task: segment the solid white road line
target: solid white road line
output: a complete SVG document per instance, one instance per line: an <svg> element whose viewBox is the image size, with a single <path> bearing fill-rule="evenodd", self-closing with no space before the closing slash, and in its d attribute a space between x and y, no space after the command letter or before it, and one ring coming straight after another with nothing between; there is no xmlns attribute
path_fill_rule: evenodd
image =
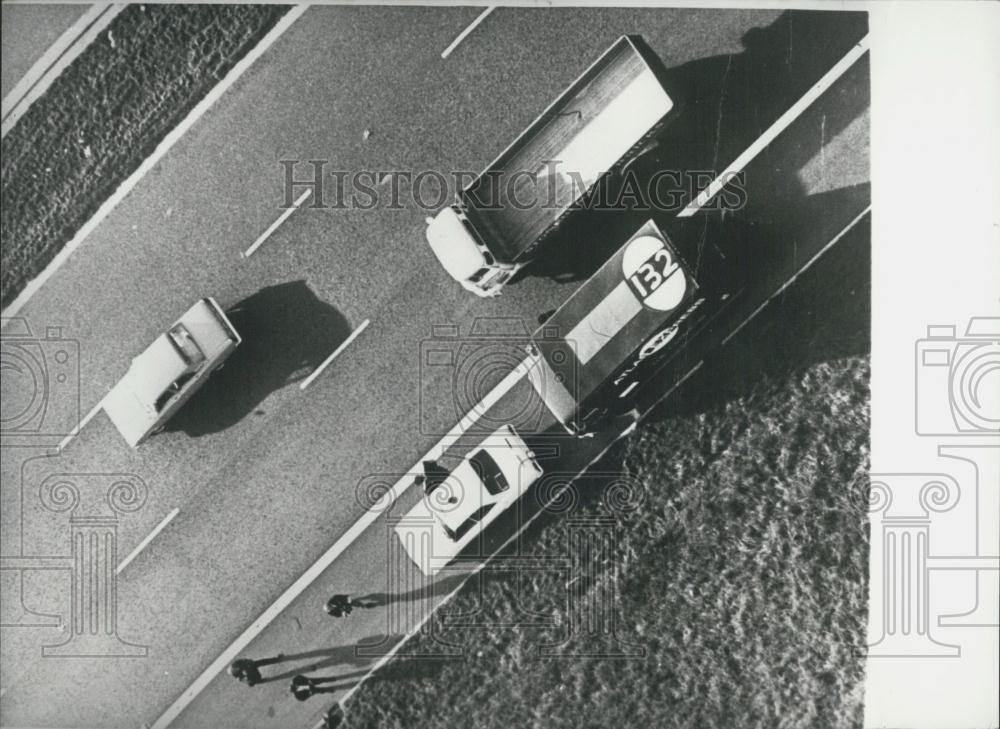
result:
<svg viewBox="0 0 1000 729"><path fill-rule="evenodd" d="M446 604L462 589L469 578L479 573L491 559L491 556L481 562L467 574L465 579L443 598L412 628L405 634L404 638L376 661L364 677L348 690L338 702L342 707L361 686L366 681L383 666L396 655L400 648L420 630L437 610ZM635 431L638 420L645 416L654 407L651 406L624 430L568 482L567 486L573 483L606 455L608 451L621 440ZM520 527L515 534L511 535L493 554L501 553L518 538L546 509L541 508L529 517ZM700 361L665 394L657 400L658 404L701 366ZM548 503L552 503L560 496L557 492ZM320 722L313 729L321 729L324 723Z"/></svg>
<svg viewBox="0 0 1000 729"><path fill-rule="evenodd" d="M467 577L426 614L415 627L408 631L400 642L373 664L367 674L338 701L342 708L348 700L371 676L396 655L400 648L414 635L418 632L437 609L444 605L464 587ZM573 482L597 462L619 441L636 431L639 422L701 368L704 363L703 359L692 367L660 397L628 426L595 458L590 461L587 466L574 477ZM871 211L870 204L827 244L817 253L776 292L768 300L768 302L784 290L819 258L823 253L835 244L859 221ZM502 551L530 525L542 510L540 510L524 523L519 530L497 549L495 553ZM745 320L734 329L723 341L720 346L732 337L768 303L766 301ZM467 575L470 577L482 569L489 560L486 559ZM313 729L321 729L324 723L320 722Z"/></svg>
<svg viewBox="0 0 1000 729"><path fill-rule="evenodd" d="M441 59L446 59L469 34L480 24L484 21L486 17L496 9L495 6L488 7L461 32L441 54Z"/></svg>
<svg viewBox="0 0 1000 729"><path fill-rule="evenodd" d="M0 115L2 119L0 126L0 137L5 136L30 107L62 72L110 23L126 6L122 4L112 5L99 3L92 6L49 47L0 103Z"/></svg>
<svg viewBox="0 0 1000 729"><path fill-rule="evenodd" d="M721 341L720 346L724 345L733 337L751 320L765 308L768 303L783 292L803 273L830 248L840 240L863 218L871 212L871 203L860 213L815 254L790 278L766 300L762 303L728 335Z"/></svg>
<svg viewBox="0 0 1000 729"><path fill-rule="evenodd" d="M61 441L57 447L57 451L62 451L75 436L79 434L86 425L102 408L103 404L103 398L83 417L76 428Z"/></svg>
<svg viewBox="0 0 1000 729"><path fill-rule="evenodd" d="M144 538L137 546L116 568L116 575L120 574L138 555L167 525L179 512L179 508L175 508L153 529L151 533Z"/></svg>
<svg viewBox="0 0 1000 729"><path fill-rule="evenodd" d="M305 200L311 196L312 192L312 188L307 188L293 204L290 208L286 209L254 242L245 252L241 253L242 257L246 258L252 255L281 224L296 210L302 205Z"/></svg>
<svg viewBox="0 0 1000 729"><path fill-rule="evenodd" d="M362 324L353 331L334 351L326 360L300 384L300 390L303 390L316 379L329 364L358 336L366 329L371 320L365 319Z"/></svg>
<svg viewBox="0 0 1000 729"><path fill-rule="evenodd" d="M311 566L228 647L173 703L154 723L150 729L166 729L218 674L229 666L251 642L309 586L367 529L373 524L392 503L412 485L415 473L409 473L401 478L382 498L377 505L367 511ZM435 459L462 436L468 428L478 420L477 414L483 413L518 383L528 372L527 362L522 362L473 408L429 453Z"/></svg>
<svg viewBox="0 0 1000 729"><path fill-rule="evenodd" d="M867 34L805 94L796 102L702 191L690 204L679 213L677 217L689 217L699 210L729 182L734 174L742 170L783 131L794 121L862 56L868 51L869 39Z"/></svg>
<svg viewBox="0 0 1000 729"><path fill-rule="evenodd" d="M13 317L75 251L89 235L186 133L214 104L267 50L310 6L304 4L293 6L261 41L242 59L227 74L158 145L154 151L115 191L59 252L39 276L29 282L23 291L2 313L3 318Z"/></svg>

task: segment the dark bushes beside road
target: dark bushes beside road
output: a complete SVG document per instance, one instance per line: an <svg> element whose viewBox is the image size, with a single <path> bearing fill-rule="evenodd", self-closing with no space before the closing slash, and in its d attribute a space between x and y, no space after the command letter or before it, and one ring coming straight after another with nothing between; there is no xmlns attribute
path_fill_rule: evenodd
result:
<svg viewBox="0 0 1000 729"><path fill-rule="evenodd" d="M55 82L2 140L2 208L0 234L3 240L1 301L5 306L43 269L97 209L201 99L276 23L289 7L269 5L132 5L122 12Z"/></svg>

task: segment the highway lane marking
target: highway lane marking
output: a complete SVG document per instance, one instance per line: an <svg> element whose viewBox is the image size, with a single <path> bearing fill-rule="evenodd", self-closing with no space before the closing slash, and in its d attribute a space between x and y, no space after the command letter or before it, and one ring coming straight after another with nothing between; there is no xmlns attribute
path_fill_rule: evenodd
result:
<svg viewBox="0 0 1000 729"><path fill-rule="evenodd" d="M79 434L82 430L90 421L103 407L103 397L80 421L76 428L63 439L57 446L57 452L61 452L72 440L75 436Z"/></svg>
<svg viewBox="0 0 1000 729"><path fill-rule="evenodd" d="M457 586L428 612L413 629L407 632L402 640L372 665L371 670L346 692L344 696L337 702L345 712L344 705L348 700L361 686L367 680L398 653L405 643L423 627L433 614L463 588L468 579L482 570L490 560L488 559L481 563ZM641 421L656 407L699 370L704 364L705 360L701 360L690 369L643 412L638 414L633 422L629 425L595 458L590 461L569 483L573 483L603 457L615 444L635 431ZM843 238L846 233L872 209L870 204L789 279L768 301L772 299L783 291L820 257L827 250ZM520 529L492 554L500 553L532 523L544 511L544 507L529 518ZM765 302L740 324L721 342L720 347L731 338L767 304ZM315 725L314 729L322 729L323 721ZM558 493L553 499L558 498Z"/></svg>
<svg viewBox="0 0 1000 729"><path fill-rule="evenodd" d="M242 58L229 72L189 113L159 144L156 148L98 209L94 214L77 232L38 276L28 283L24 289L2 313L3 318L15 317L17 313L111 212L184 135L215 103L268 49L311 6L304 4L293 6L261 41Z"/></svg>
<svg viewBox="0 0 1000 729"><path fill-rule="evenodd" d="M356 338L366 329L371 320L366 319L344 340L334 351L328 358L321 363L317 369L308 376L300 385L300 390L305 390L339 354Z"/></svg>
<svg viewBox="0 0 1000 729"><path fill-rule="evenodd" d="M221 671L226 669L260 633L276 618L308 587L411 486L417 471L406 474L380 499L377 505L368 510L311 566L228 647L197 678L152 725L150 729L166 729ZM462 436L478 419L475 413L484 413L528 374L529 362L525 359L516 367L475 406L426 454L435 460Z"/></svg>
<svg viewBox="0 0 1000 729"><path fill-rule="evenodd" d="M5 136L36 100L42 96L52 83L94 40L127 5L121 4L97 4L92 5L70 28L66 29L32 66L0 103L0 115L2 119L0 126L0 137Z"/></svg>
<svg viewBox="0 0 1000 729"><path fill-rule="evenodd" d="M179 508L174 508L137 546L116 568L116 575L119 575L138 555L169 523L179 512Z"/></svg>
<svg viewBox="0 0 1000 729"><path fill-rule="evenodd" d="M218 674L237 658L241 652L372 524L390 506L412 485L412 473L403 477L382 497L377 508L369 509L301 576L238 637L153 724L151 729L166 729ZM524 360L475 406L458 423L427 455L435 460L460 438L468 428L478 420L477 413L481 415L526 376L530 367L529 360ZM598 461L620 440L635 431L639 421L702 366L703 360L692 367L684 376L642 413L577 474L577 478ZM367 678L392 657L398 650L430 617L432 610L396 647L374 664L372 670L338 702L342 704L356 691ZM860 47L867 51L867 35L837 66L842 65ZM511 542L540 514L540 509L518 532L507 540L501 549ZM458 592L460 585L445 597L434 609L444 604ZM745 158L744 164L758 154L759 148L748 156L746 152L736 161ZM840 75L855 61L854 57L836 76ZM486 565L483 561L469 576L473 575ZM707 195L699 206L703 205L713 195ZM471 28L456 39L459 43ZM484 12L477 20L481 21L489 12Z"/></svg>
<svg viewBox="0 0 1000 729"><path fill-rule="evenodd" d="M690 217L700 209L726 185L734 174L742 170L782 132L868 51L870 37L866 35L814 85L721 173L686 207L676 217Z"/></svg>
<svg viewBox="0 0 1000 729"><path fill-rule="evenodd" d="M441 54L441 59L446 59L464 39L496 9L495 5L488 7L461 32Z"/></svg>
<svg viewBox="0 0 1000 729"><path fill-rule="evenodd" d="M395 656L399 649L421 629L435 612L453 598L464 586L468 579L477 574L488 564L493 555L500 553L510 545L545 511L545 507L539 509L522 524L519 529L492 553L489 558L481 562L467 574L466 578L429 611L412 629L407 632L402 640L374 663L368 673L352 686L338 702L343 710L343 705L370 677ZM592 459L567 483L567 487L576 481L605 456L612 447L635 431L639 421L697 370L702 366L703 362L699 362L672 387L644 412L625 428L596 456ZM544 506L547 506L557 500L562 492L560 491ZM314 729L322 729L323 725L322 721L315 725Z"/></svg>
<svg viewBox="0 0 1000 729"><path fill-rule="evenodd" d="M805 265L801 268L778 289L762 303L721 342L719 346L723 346L743 328L751 320L765 308L768 303L783 292L803 273L830 248L840 240L863 218L871 212L871 203L851 221L814 255L809 260Z"/></svg>
<svg viewBox="0 0 1000 729"><path fill-rule="evenodd" d="M241 253L241 257L247 258L252 255L283 222L296 210L300 207L305 200L311 196L312 192L312 188L307 188L293 204L292 206L287 209L263 232L245 252Z"/></svg>

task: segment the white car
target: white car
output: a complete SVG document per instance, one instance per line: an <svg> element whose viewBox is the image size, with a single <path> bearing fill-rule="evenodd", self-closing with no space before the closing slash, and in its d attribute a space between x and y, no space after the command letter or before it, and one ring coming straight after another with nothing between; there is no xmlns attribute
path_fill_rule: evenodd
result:
<svg viewBox="0 0 1000 729"><path fill-rule="evenodd" d="M136 447L151 435L163 428L165 424L207 379L212 372L219 369L240 343L241 338L214 299L206 298L196 303L165 333L157 338L144 352L134 358L128 371L104 399L102 407L130 446Z"/></svg>
<svg viewBox="0 0 1000 729"><path fill-rule="evenodd" d="M523 495L526 491L544 473L534 455L511 425L505 425L476 446L451 472L445 471L436 479L432 471L418 478L424 487L424 494L419 503L399 521L395 530L406 552L425 574L433 575L447 564L495 519Z"/></svg>

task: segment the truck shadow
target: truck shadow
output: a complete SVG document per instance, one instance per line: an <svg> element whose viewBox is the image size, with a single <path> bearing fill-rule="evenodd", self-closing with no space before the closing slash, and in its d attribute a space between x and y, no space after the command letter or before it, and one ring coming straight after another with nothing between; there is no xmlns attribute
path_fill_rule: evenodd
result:
<svg viewBox="0 0 1000 729"><path fill-rule="evenodd" d="M183 432L196 437L224 430L251 414L268 395L304 378L346 339L351 330L346 318L333 307L319 299L302 279L266 287L230 308L227 314L243 341L220 371L216 372L167 425L166 430Z"/></svg>
<svg viewBox="0 0 1000 729"><path fill-rule="evenodd" d="M821 78L867 31L866 14L787 11L768 27L751 29L743 36L744 52L700 59L667 70L651 51L647 57L678 105L675 119L664 128L649 150L628 167L629 186L622 175L610 176L607 188L582 203L582 210L571 216L550 242L546 254L522 270L514 280L529 276L545 277L561 283L581 281L592 275L620 244L622 230L633 231L651 217L661 224L673 218L688 202ZM831 140L870 105L867 59L862 59L819 101L825 112L814 139ZM816 144L788 145L778 141L783 150L782 170L796 170L816 152ZM789 129L805 126L808 112ZM761 189L752 179L747 186ZM667 176L653 177L660 172L671 172Z"/></svg>
<svg viewBox="0 0 1000 729"><path fill-rule="evenodd" d="M730 340L707 356L702 367L667 400L657 406L646 419L652 423L680 415L701 413L749 394L762 380L782 377L815 364L871 353L871 248L870 217L860 221L785 290L773 299ZM868 185L807 197L807 204L798 207L799 230L790 222L761 226L760 234L771 238L788 240L797 236L826 208L830 197L843 201L852 197L867 197ZM854 200L854 209L862 210L861 200Z"/></svg>

